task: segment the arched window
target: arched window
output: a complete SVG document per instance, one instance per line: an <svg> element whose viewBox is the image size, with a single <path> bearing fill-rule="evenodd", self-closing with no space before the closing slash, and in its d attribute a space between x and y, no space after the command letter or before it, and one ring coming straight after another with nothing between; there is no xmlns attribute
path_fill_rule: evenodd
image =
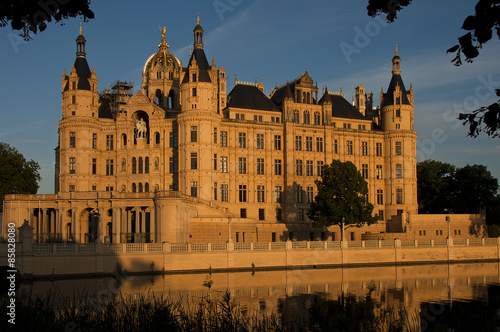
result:
<svg viewBox="0 0 500 332"><path fill-rule="evenodd" d="M161 71L158 71L157 74L157 79L161 79L162 78Z"/></svg>
<svg viewBox="0 0 500 332"><path fill-rule="evenodd" d="M140 183L138 185L138 192L141 193L143 192L143 185L144 184Z"/></svg>
<svg viewBox="0 0 500 332"><path fill-rule="evenodd" d="M293 123L298 123L300 122L299 111L295 110L297 111L294 111L293 116Z"/></svg>
<svg viewBox="0 0 500 332"><path fill-rule="evenodd" d="M135 157L133 157L132 160L132 174L136 174L137 172L137 161Z"/></svg>
<svg viewBox="0 0 500 332"><path fill-rule="evenodd" d="M174 90L170 90L167 101L167 107L171 109L175 108L175 94Z"/></svg>
<svg viewBox="0 0 500 332"><path fill-rule="evenodd" d="M146 182L145 185L145 189L144 187L145 191L145 192L149 192L149 183Z"/></svg>
<svg viewBox="0 0 500 332"><path fill-rule="evenodd" d="M137 192L137 188L136 183L132 183L132 191L133 193Z"/></svg>
<svg viewBox="0 0 500 332"><path fill-rule="evenodd" d="M321 125L321 116L319 112L315 112L314 115L314 124L317 125Z"/></svg>
<svg viewBox="0 0 500 332"><path fill-rule="evenodd" d="M146 157L145 160L145 174L149 174L149 157Z"/></svg>
<svg viewBox="0 0 500 332"><path fill-rule="evenodd" d="M127 145L127 136L126 134L122 134L122 145L125 146Z"/></svg>
<svg viewBox="0 0 500 332"><path fill-rule="evenodd" d="M307 99L306 95L307 96L306 92L303 92L303 103L306 103L307 101L306 97Z"/></svg>
<svg viewBox="0 0 500 332"><path fill-rule="evenodd" d="M157 89L155 95L155 103L160 106L162 106L162 94L161 90Z"/></svg>
<svg viewBox="0 0 500 332"><path fill-rule="evenodd" d="M155 144L160 144L160 136L159 132L155 132Z"/></svg>
<svg viewBox="0 0 500 332"><path fill-rule="evenodd" d="M310 115L309 111L305 111L303 115L303 123L306 124L310 124Z"/></svg>
<svg viewBox="0 0 500 332"><path fill-rule="evenodd" d="M309 105L310 101L310 92L307 92L307 102Z"/></svg>
<svg viewBox="0 0 500 332"><path fill-rule="evenodd" d="M143 172L143 158L141 157L139 157L138 162L138 174L142 174Z"/></svg>

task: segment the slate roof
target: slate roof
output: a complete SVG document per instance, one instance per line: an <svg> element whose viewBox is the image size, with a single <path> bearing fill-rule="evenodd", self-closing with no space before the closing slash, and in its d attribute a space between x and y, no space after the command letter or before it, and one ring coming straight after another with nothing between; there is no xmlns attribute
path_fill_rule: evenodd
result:
<svg viewBox="0 0 500 332"><path fill-rule="evenodd" d="M270 111L279 111L275 104L260 90L256 86L240 84L237 84L229 94L227 107L248 109L252 109Z"/></svg>
<svg viewBox="0 0 500 332"><path fill-rule="evenodd" d="M398 84L400 88L402 93L402 97L401 104L410 105L409 98L408 100L407 93L402 78L400 74L393 74L392 78L386 93L385 92L381 107L392 105L394 104L394 92L396 88Z"/></svg>
<svg viewBox="0 0 500 332"><path fill-rule="evenodd" d="M88 80L91 76L91 72L89 66L85 57L77 57L74 64L75 69L77 74L79 78L77 86L78 91L79 90L86 90L90 91L91 89L90 84ZM69 90L69 81L65 86L64 90L66 91Z"/></svg>
<svg viewBox="0 0 500 332"><path fill-rule="evenodd" d="M114 119L111 111L111 107L110 100L107 98L103 98L102 101L101 105L99 106L98 113L98 118Z"/></svg>
<svg viewBox="0 0 500 332"><path fill-rule="evenodd" d="M188 66L189 68L191 65L194 58L199 68L199 74L198 81L201 82L206 82L211 83L210 75L209 75L208 71L210 68L210 66L207 60L204 50L201 48L195 48L191 56ZM189 75L185 75L182 83L188 83L190 79Z"/></svg>

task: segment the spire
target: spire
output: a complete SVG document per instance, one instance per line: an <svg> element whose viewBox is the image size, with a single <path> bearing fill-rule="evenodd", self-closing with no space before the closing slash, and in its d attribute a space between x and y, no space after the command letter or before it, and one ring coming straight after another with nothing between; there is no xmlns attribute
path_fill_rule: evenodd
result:
<svg viewBox="0 0 500 332"><path fill-rule="evenodd" d="M162 51L168 51L169 45L167 44L165 35L166 33L166 29L165 25L162 29L159 25L159 27L162 39L161 38L161 42L159 46L159 50Z"/></svg>
<svg viewBox="0 0 500 332"><path fill-rule="evenodd" d="M82 23L80 23L79 35L82 35Z"/></svg>
<svg viewBox="0 0 500 332"><path fill-rule="evenodd" d="M197 25L200 25L200 16L198 11L197 21Z"/></svg>
<svg viewBox="0 0 500 332"><path fill-rule="evenodd" d="M397 45L396 43L395 54L395 55L392 60L393 67L392 72L393 76L394 74L399 75L401 72L400 64L401 60L398 54L398 50Z"/></svg>
<svg viewBox="0 0 500 332"><path fill-rule="evenodd" d="M197 24L193 31L194 33L194 47L195 49L199 49L199 48L203 49L203 33L204 31L200 24L200 21L199 14L198 12Z"/></svg>
<svg viewBox="0 0 500 332"><path fill-rule="evenodd" d="M82 24L80 23L79 35L76 40L77 46L77 51L76 53L77 57L85 58L86 57L85 48L86 40L83 35L82 32Z"/></svg>
<svg viewBox="0 0 500 332"><path fill-rule="evenodd" d="M396 43L395 52L395 56L398 56L398 48Z"/></svg>

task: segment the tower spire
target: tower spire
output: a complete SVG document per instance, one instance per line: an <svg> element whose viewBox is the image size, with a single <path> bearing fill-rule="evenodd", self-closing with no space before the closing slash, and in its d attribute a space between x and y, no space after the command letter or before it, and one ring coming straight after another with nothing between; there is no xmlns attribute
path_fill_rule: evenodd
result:
<svg viewBox="0 0 500 332"><path fill-rule="evenodd" d="M199 14L198 12L197 23L197 24L193 31L194 33L194 48L197 49L203 49L203 35L204 31L200 24L200 21Z"/></svg>
<svg viewBox="0 0 500 332"><path fill-rule="evenodd" d="M396 43L395 54L395 55L392 60L392 74L395 75L393 74L399 75L401 72L401 68L400 66L401 60L398 54L398 50L397 45Z"/></svg>
<svg viewBox="0 0 500 332"><path fill-rule="evenodd" d="M85 48L86 40L82 33L82 25L80 22L79 35L76 40L77 46L77 51L76 53L77 57L85 58L86 57Z"/></svg>
<svg viewBox="0 0 500 332"><path fill-rule="evenodd" d="M395 50L395 56L398 56L398 47L396 43Z"/></svg>

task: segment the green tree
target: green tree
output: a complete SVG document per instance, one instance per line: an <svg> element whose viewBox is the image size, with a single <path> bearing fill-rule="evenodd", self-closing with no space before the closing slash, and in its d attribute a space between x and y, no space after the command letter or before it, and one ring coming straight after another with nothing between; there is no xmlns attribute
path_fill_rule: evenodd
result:
<svg viewBox="0 0 500 332"><path fill-rule="evenodd" d="M39 173L40 167L38 163L32 160L27 161L22 154L8 144L4 143L0 143L0 200L3 202L5 194L36 194L39 187L38 182L42 179ZM3 203L0 207L2 210Z"/></svg>
<svg viewBox="0 0 500 332"><path fill-rule="evenodd" d="M468 32L458 38L458 43L447 50L447 53L456 53L455 59L451 60L456 67L462 65L462 54L465 58L465 61L469 63L479 55L479 51L483 45L493 38L494 32L500 39L500 2L497 0L479 0L474 8L474 14L469 16L465 19L461 28ZM477 137L481 131L492 137L500 137L500 100L490 105L480 108L470 113L464 113L459 115L459 119L465 125L469 125L469 136ZM393 22L397 17L397 13L407 6L411 4L412 0L369 0L367 8L368 15L373 17L380 14L385 14L388 22ZM496 94L500 98L500 89L496 89Z"/></svg>
<svg viewBox="0 0 500 332"><path fill-rule="evenodd" d="M486 207L487 211L496 201L499 187L497 179L493 177L484 165L468 165L462 168L458 168L455 173L454 180L455 191L453 201L453 213L479 213L481 207Z"/></svg>
<svg viewBox="0 0 500 332"><path fill-rule="evenodd" d="M453 191L455 168L453 165L433 160L426 160L421 162L417 163L417 193L419 208L419 213L427 213L436 214L449 212L451 209Z"/></svg>
<svg viewBox="0 0 500 332"><path fill-rule="evenodd" d="M378 216L372 216L374 206L366 200L366 196L368 193L368 185L352 162L342 162L338 160L334 160L331 165L324 165L322 177L315 181L318 191L316 196L307 213L308 217L313 220L315 227L326 227L334 225L338 225L342 228L342 222L349 227L360 227L366 224L370 225L378 220Z"/></svg>
<svg viewBox="0 0 500 332"><path fill-rule="evenodd" d="M65 0L41 0L2 0L0 3L0 27L5 27L10 23L13 30L23 30L20 34L26 41L30 39L30 32L35 34L39 31L44 31L47 27L47 22L55 21L63 24L63 20L82 16L84 21L94 18L94 14L89 8L91 0L73 0L69 1Z"/></svg>

